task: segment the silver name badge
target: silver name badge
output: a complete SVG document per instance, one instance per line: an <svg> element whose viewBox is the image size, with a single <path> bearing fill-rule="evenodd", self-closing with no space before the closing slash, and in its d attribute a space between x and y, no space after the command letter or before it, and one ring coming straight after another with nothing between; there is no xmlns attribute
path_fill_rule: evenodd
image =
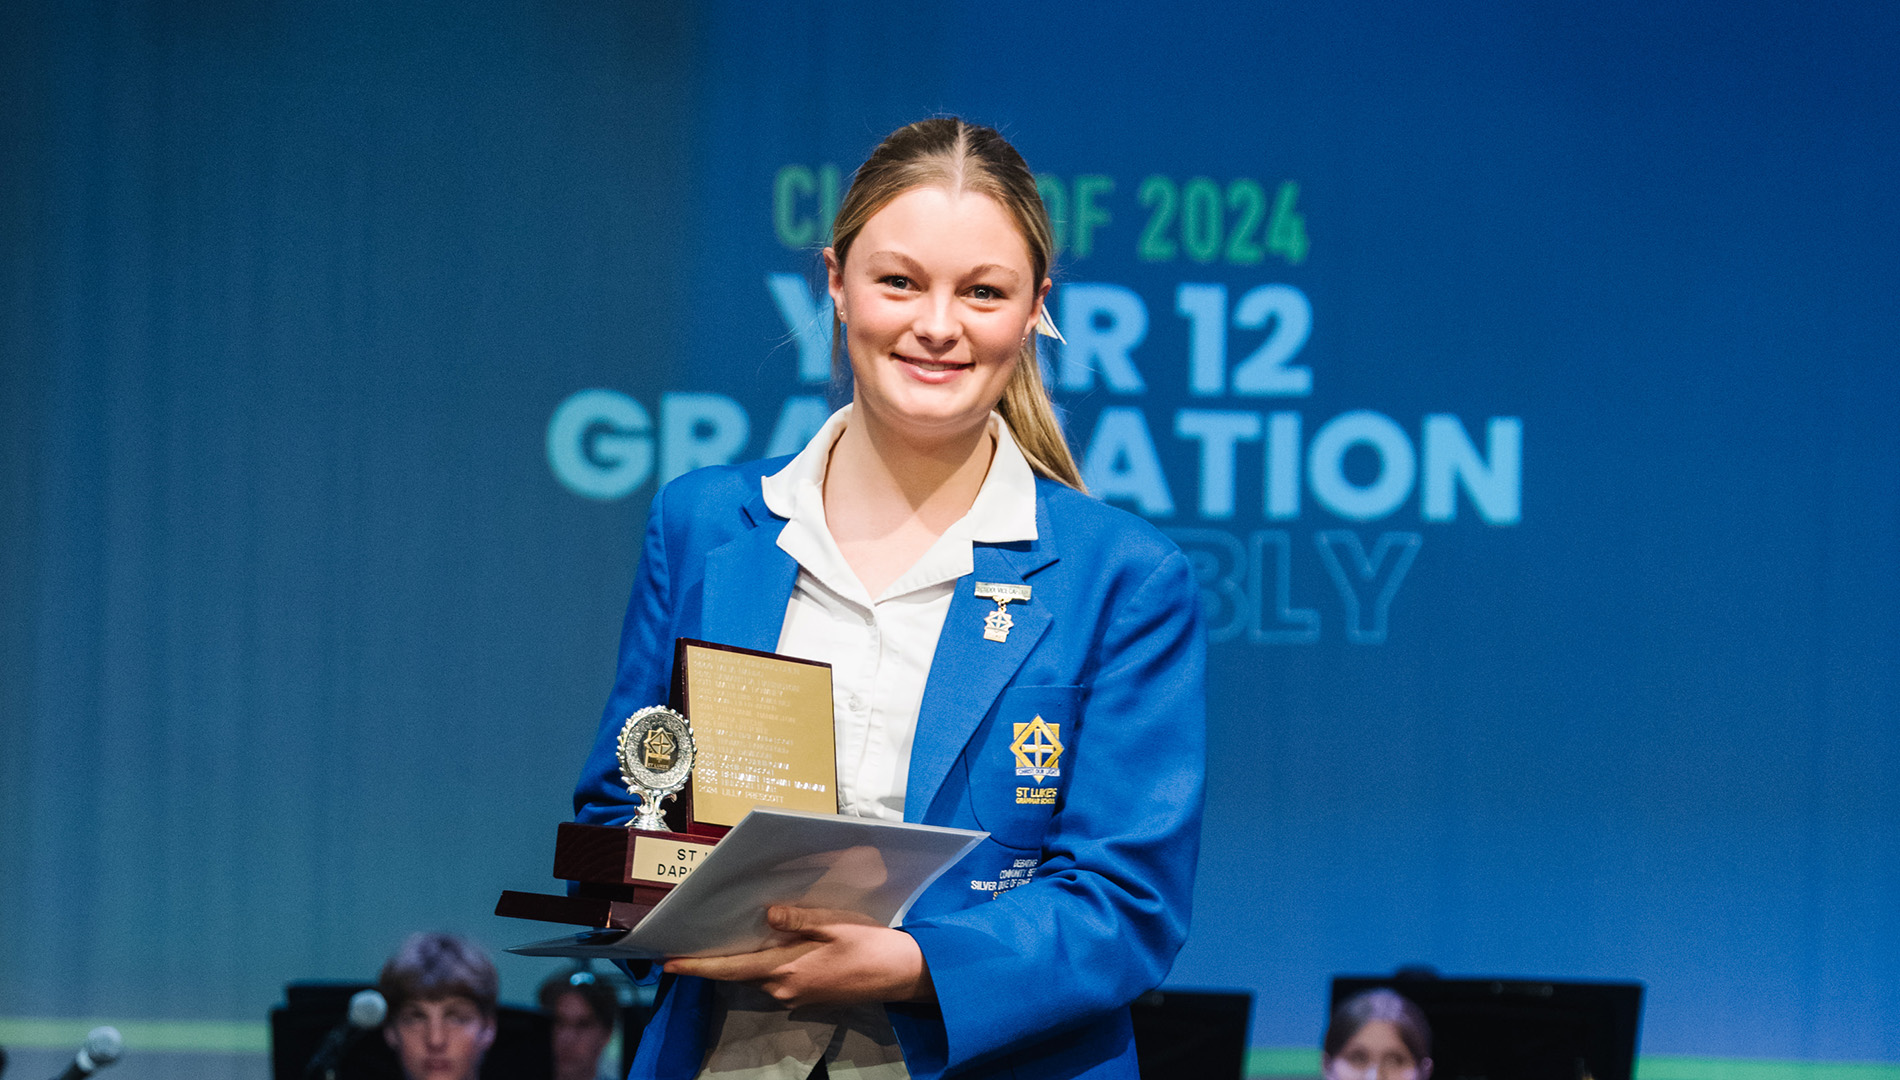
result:
<svg viewBox="0 0 1900 1080"><path fill-rule="evenodd" d="M1012 601L1027 602L1031 596L1031 586L979 581L975 583L974 595L980 599L990 599L996 601L997 609L985 616L984 638L989 641L1006 642L1013 620L1006 607Z"/></svg>

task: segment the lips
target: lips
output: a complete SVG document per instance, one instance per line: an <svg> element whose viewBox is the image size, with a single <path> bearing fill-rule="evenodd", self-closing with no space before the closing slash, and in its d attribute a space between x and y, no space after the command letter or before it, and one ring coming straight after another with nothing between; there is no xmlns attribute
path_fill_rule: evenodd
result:
<svg viewBox="0 0 1900 1080"><path fill-rule="evenodd" d="M975 366L973 362L954 362L910 357L899 354L893 354L894 359L905 365L917 376L930 380L947 377L956 373L969 370Z"/></svg>

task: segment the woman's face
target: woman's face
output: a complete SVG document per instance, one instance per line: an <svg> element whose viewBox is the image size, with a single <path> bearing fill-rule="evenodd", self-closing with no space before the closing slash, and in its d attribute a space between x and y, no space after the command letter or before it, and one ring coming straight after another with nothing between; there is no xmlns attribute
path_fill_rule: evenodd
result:
<svg viewBox="0 0 1900 1080"><path fill-rule="evenodd" d="M868 220L852 243L842 266L828 249L829 290L841 321L855 382L855 407L866 421L926 442L963 434L982 423L1000 399L1036 321L1048 283L1035 277L1028 247L1009 212L987 195L920 186L897 196Z"/></svg>
<svg viewBox="0 0 1900 1080"><path fill-rule="evenodd" d="M1428 1080L1430 1071L1429 1059L1422 1063L1414 1057L1403 1041L1396 1025L1392 1021L1374 1019L1364 1023L1337 1055L1324 1059L1325 1080Z"/></svg>

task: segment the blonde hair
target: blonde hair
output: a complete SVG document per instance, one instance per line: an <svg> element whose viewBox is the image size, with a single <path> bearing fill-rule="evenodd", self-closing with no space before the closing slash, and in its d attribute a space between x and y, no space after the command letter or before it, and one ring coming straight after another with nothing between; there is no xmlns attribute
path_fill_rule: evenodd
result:
<svg viewBox="0 0 1900 1080"><path fill-rule="evenodd" d="M1037 286L1050 275L1054 249L1053 231L1033 176L1020 154L996 130L953 118L932 118L908 125L885 138L856 173L834 220L831 245L837 264L842 267L849 248L867 222L897 196L917 187L936 186L955 192L976 192L992 198L1014 218L1028 249ZM1081 491L1086 489L1042 379L1033 330L1023 344L1021 355L997 407L1033 471ZM843 327L833 313L834 366L842 360Z"/></svg>

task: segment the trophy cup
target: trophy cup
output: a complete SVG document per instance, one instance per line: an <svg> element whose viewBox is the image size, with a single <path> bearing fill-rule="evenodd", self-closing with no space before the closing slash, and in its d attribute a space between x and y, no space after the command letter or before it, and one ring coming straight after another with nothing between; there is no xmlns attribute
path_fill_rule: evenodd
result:
<svg viewBox="0 0 1900 1080"><path fill-rule="evenodd" d="M683 788L690 776L696 753L690 727L685 717L667 707L652 706L637 711L624 723L618 742L618 751L623 780L631 793L641 800L640 808L629 828L651 832L666 831L661 805Z"/></svg>
<svg viewBox="0 0 1900 1080"><path fill-rule="evenodd" d="M836 813L835 748L829 665L691 639L677 640L671 705L642 707L624 720L617 743L622 782L639 803L634 819L624 826L565 823L558 826L553 875L575 884L570 896L503 891L496 915L609 929L630 929L707 855L722 836L755 806Z"/></svg>

